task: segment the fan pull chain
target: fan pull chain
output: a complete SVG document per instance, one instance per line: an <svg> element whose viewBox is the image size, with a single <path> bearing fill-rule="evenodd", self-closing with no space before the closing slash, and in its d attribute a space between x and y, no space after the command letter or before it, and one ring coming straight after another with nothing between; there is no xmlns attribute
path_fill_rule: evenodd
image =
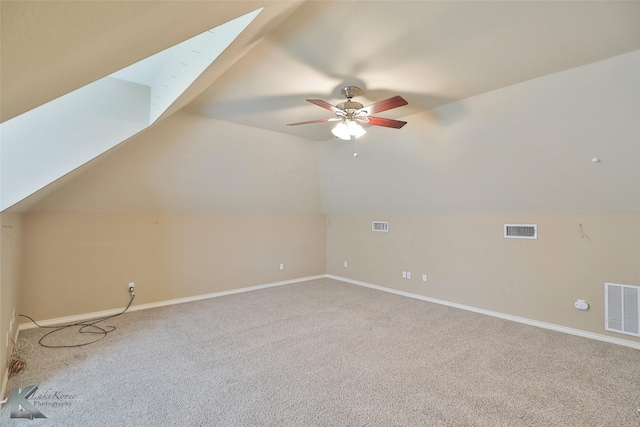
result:
<svg viewBox="0 0 640 427"><path fill-rule="evenodd" d="M353 151L354 149L353 157L356 158L358 157L358 155L356 147L356 143L357 139L355 138L353 138Z"/></svg>

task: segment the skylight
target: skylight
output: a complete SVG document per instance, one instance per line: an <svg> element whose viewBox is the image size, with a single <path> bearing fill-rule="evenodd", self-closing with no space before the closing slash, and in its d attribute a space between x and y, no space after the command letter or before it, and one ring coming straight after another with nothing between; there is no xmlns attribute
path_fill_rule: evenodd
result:
<svg viewBox="0 0 640 427"><path fill-rule="evenodd" d="M0 178L0 211L4 210L139 132L154 123L255 18L261 12L261 8L205 32L74 91L0 124L1 139Z"/></svg>

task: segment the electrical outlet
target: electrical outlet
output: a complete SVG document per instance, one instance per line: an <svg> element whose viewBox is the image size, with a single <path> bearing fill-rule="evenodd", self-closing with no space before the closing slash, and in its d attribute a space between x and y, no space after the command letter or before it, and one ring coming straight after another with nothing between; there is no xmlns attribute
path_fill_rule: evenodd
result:
<svg viewBox="0 0 640 427"><path fill-rule="evenodd" d="M422 280L423 282L427 282L427 275L425 274L422 275Z"/></svg>
<svg viewBox="0 0 640 427"><path fill-rule="evenodd" d="M279 266L280 271L281 270L284 270L284 265L282 262Z"/></svg>
<svg viewBox="0 0 640 427"><path fill-rule="evenodd" d="M348 262L346 261L344 261L344 266L345 268L348 267Z"/></svg>
<svg viewBox="0 0 640 427"><path fill-rule="evenodd" d="M128 288L129 292L134 292L135 288L135 284L134 282L130 282L128 285Z"/></svg>
<svg viewBox="0 0 640 427"><path fill-rule="evenodd" d="M411 278L411 272L407 272L406 278L409 279Z"/></svg>
<svg viewBox="0 0 640 427"><path fill-rule="evenodd" d="M402 271L402 278L406 278L405 279L407 278L407 273L406 271Z"/></svg>

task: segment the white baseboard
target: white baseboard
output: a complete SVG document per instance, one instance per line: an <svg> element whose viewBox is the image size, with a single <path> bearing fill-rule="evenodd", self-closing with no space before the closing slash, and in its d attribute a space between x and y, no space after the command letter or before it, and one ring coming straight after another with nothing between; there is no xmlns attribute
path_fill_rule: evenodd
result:
<svg viewBox="0 0 640 427"><path fill-rule="evenodd" d="M12 352L8 355L7 366L4 374L2 383L0 387L0 401L3 400L6 393L6 389L8 384L9 372L9 365L11 357L13 350L17 344L19 336L19 332L20 328L16 326L15 330L13 340Z"/></svg>
<svg viewBox="0 0 640 427"><path fill-rule="evenodd" d="M599 334L530 319L506 314L465 305L398 290L384 287L364 282L333 275L326 275L327 278L387 292L394 294L416 299L452 307L469 311L529 325L583 337L611 343L637 349L640 349L640 343L619 338Z"/></svg>
<svg viewBox="0 0 640 427"><path fill-rule="evenodd" d="M228 295L268 288L319 279L327 277L324 275L318 275L260 285L206 294L145 304L131 306L127 311L136 311L183 303L196 301ZM51 326L77 322L111 316L119 313L123 311L124 307L120 308L101 311L45 320L37 320L38 324L44 326ZM19 330L31 329L37 327L33 322L28 321L19 325Z"/></svg>
<svg viewBox="0 0 640 427"><path fill-rule="evenodd" d="M212 298L273 287L326 278L353 284L407 297L465 310L542 328L638 349L640 349L640 343L623 339L539 321L488 310L411 293L334 275L324 274L254 286L189 297L131 306L128 311L136 311ZM125 307L121 308L39 321L37 322L43 326L50 326L76 322L110 316L121 312ZM31 329L37 327L31 322L20 324L16 334L16 343L19 330ZM3 384L3 392L6 384ZM5 375L5 383L7 376Z"/></svg>
<svg viewBox="0 0 640 427"><path fill-rule="evenodd" d="M8 367L5 371L3 378L2 384L0 388L0 400L4 400L5 399L5 395L8 382L9 372L9 371Z"/></svg>

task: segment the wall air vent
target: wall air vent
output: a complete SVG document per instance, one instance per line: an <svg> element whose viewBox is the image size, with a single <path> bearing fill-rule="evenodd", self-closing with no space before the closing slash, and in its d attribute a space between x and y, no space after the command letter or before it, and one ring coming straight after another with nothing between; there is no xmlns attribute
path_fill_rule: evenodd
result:
<svg viewBox="0 0 640 427"><path fill-rule="evenodd" d="M610 283L605 283L605 330L640 337L640 287Z"/></svg>
<svg viewBox="0 0 640 427"><path fill-rule="evenodd" d="M504 238L523 239L537 239L537 224L504 224Z"/></svg>
<svg viewBox="0 0 640 427"><path fill-rule="evenodd" d="M388 222L386 221L373 221L372 224L372 231L377 232L388 232Z"/></svg>

